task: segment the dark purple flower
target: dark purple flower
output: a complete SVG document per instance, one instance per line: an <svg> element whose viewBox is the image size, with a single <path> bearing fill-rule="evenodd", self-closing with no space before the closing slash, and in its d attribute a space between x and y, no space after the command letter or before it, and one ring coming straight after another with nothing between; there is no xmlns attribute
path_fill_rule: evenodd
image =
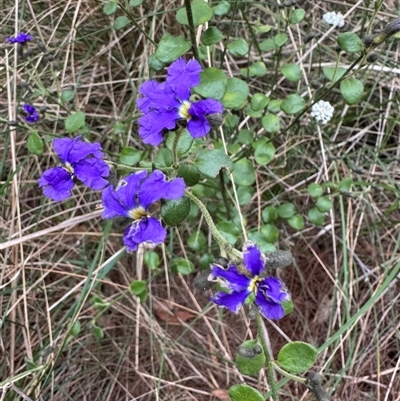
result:
<svg viewBox="0 0 400 401"><path fill-rule="evenodd" d="M15 37L10 37L6 38L6 42L7 41L10 43L18 43L23 44L31 40L33 37L32 35L28 35L23 32L21 32Z"/></svg>
<svg viewBox="0 0 400 401"><path fill-rule="evenodd" d="M104 178L109 176L110 169L106 162L102 160L104 155L100 144L96 142L92 144L83 141L80 136L73 139L67 138L55 139L53 143L53 147L64 166L47 169L38 181L40 187L44 187L42 192L48 197L55 201L60 201L69 197L74 184L74 179L77 178L89 187L95 190L103 189L109 182Z"/></svg>
<svg viewBox="0 0 400 401"><path fill-rule="evenodd" d="M218 265L211 265L211 272L210 279L216 279L223 286L230 290L230 293L222 292L218 292L211 298L213 302L222 307L226 307L233 312L237 313L246 300L251 294L255 295L254 302L260 309L261 314L270 319L281 319L284 315L284 309L281 302L290 301L290 296L283 282L279 279L275 277L261 277L260 275L264 268L266 263L266 258L255 244L248 242L243 249L243 262L248 274L241 273L235 265L231 264L225 269Z"/></svg>
<svg viewBox="0 0 400 401"><path fill-rule="evenodd" d="M33 106L29 104L24 104L23 106L23 110L27 113L27 117L26 115L25 120L29 123L34 123L38 121L39 119L39 115L36 108Z"/></svg>
<svg viewBox="0 0 400 401"><path fill-rule="evenodd" d="M209 114L222 113L223 107L219 101L212 99L201 100L196 102L190 102L191 88L198 85L200 82L201 65L195 60L190 60L186 63L184 59L180 58L169 66L166 81L161 83L153 80L143 83L138 92L144 96L137 100L137 105L139 109L144 115L139 118L139 134L142 138L144 143L153 145L157 145L161 143L163 130L172 130L176 127L176 123L181 120L187 121L187 129L194 138L202 137L209 133L211 126L207 118Z"/></svg>
<svg viewBox="0 0 400 401"><path fill-rule="evenodd" d="M102 192L102 199L105 209L103 213L103 218L127 217L133 220L133 223L126 228L123 238L123 241L129 252L137 250L139 244L144 243L160 244L164 242L166 235L166 231L159 219L152 217L149 211L150 206L161 199L177 199L183 196L185 188L185 184L182 178L176 178L168 182L163 172L156 170L149 174L145 170L131 174L120 181L119 185L115 189L110 185Z"/></svg>

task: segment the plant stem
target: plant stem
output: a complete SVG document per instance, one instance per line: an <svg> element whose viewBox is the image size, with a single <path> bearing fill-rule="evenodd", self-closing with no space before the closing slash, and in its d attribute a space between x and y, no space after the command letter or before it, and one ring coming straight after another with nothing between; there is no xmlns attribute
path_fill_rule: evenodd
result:
<svg viewBox="0 0 400 401"><path fill-rule="evenodd" d="M190 35L191 42L192 44L192 48L194 55L195 59L200 63L201 63L196 42L196 37L194 23L192 9L190 0L185 0L185 6L188 20Z"/></svg>
<svg viewBox="0 0 400 401"><path fill-rule="evenodd" d="M176 169L178 169L179 164L178 157L178 151L177 151L179 140L183 130L183 128L181 128L176 131L173 143L172 150L173 167Z"/></svg>

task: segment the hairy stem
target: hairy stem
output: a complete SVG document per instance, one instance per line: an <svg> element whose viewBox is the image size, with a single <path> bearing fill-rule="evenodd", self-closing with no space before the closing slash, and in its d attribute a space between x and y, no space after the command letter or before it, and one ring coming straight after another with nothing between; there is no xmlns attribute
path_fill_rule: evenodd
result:
<svg viewBox="0 0 400 401"><path fill-rule="evenodd" d="M195 29L191 4L190 0L185 0L185 5L188 21L190 34L190 38L191 40L193 53L196 60L200 63L201 63L196 42L196 38Z"/></svg>

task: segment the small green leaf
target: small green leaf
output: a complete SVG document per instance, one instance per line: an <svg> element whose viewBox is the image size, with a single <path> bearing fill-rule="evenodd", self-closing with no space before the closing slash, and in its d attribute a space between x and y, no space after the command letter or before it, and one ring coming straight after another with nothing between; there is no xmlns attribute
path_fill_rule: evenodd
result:
<svg viewBox="0 0 400 401"><path fill-rule="evenodd" d="M76 320L70 330L69 334L74 337L77 337L81 330L81 324L79 320Z"/></svg>
<svg viewBox="0 0 400 401"><path fill-rule="evenodd" d="M291 373L298 374L306 371L310 369L314 364L318 356L318 352L316 348L309 344L304 342L297 341L286 344L280 350L278 354L277 361L281 367Z"/></svg>
<svg viewBox="0 0 400 401"><path fill-rule="evenodd" d="M188 215L190 211L190 199L184 196L180 198L173 200L168 200L162 205L161 210L161 216L166 224L170 226L176 226L185 220Z"/></svg>
<svg viewBox="0 0 400 401"><path fill-rule="evenodd" d="M227 45L227 47L231 54L236 57L244 56L248 53L249 49L248 43L247 43L245 39L241 38L233 41Z"/></svg>
<svg viewBox="0 0 400 401"><path fill-rule="evenodd" d="M246 384L236 384L229 389L228 393L231 400L232 401L264 401L264 397L260 392Z"/></svg>
<svg viewBox="0 0 400 401"><path fill-rule="evenodd" d="M230 9L230 4L229 2L224 0L224 1L219 2L219 4L213 7L214 14L220 16L222 16L228 13Z"/></svg>
<svg viewBox="0 0 400 401"><path fill-rule="evenodd" d="M213 27L210 27L202 34L201 41L204 45L209 46L210 46L219 42L224 38L223 34L218 28L211 26Z"/></svg>
<svg viewBox="0 0 400 401"><path fill-rule="evenodd" d="M84 126L85 122L85 113L81 111L72 114L67 117L65 121L65 128L67 132L71 133L75 132Z"/></svg>
<svg viewBox="0 0 400 401"><path fill-rule="evenodd" d="M226 91L221 101L225 107L229 108L236 109L240 108L247 100L249 93L249 88L248 84L244 81L240 79L236 78L229 78L227 84Z"/></svg>
<svg viewBox="0 0 400 401"><path fill-rule="evenodd" d="M324 191L323 187L320 185L315 183L311 183L307 188L307 191L309 195L316 198L322 196Z"/></svg>
<svg viewBox="0 0 400 401"><path fill-rule="evenodd" d="M281 99L274 99L269 102L267 110L272 113L277 113L281 111L281 107L282 101Z"/></svg>
<svg viewBox="0 0 400 401"><path fill-rule="evenodd" d="M296 213L295 206L291 203L284 203L278 207L278 215L282 218L287 219L291 217Z"/></svg>
<svg viewBox="0 0 400 401"><path fill-rule="evenodd" d="M131 292L135 295L138 295L143 292L147 290L147 282L142 280L136 280L138 281L134 281L130 284L130 288Z"/></svg>
<svg viewBox="0 0 400 401"><path fill-rule="evenodd" d="M234 169L232 173L236 184L244 186L249 186L255 183L255 172L254 168L252 164L248 159L242 158L234 163Z"/></svg>
<svg viewBox="0 0 400 401"><path fill-rule="evenodd" d="M181 132L181 133L179 137L176 149L178 157L180 157L187 153L191 148L194 142L194 139L189 133L186 129ZM166 145L171 151L172 152L174 144L175 139L177 134L176 132L171 132L168 136L166 143Z"/></svg>
<svg viewBox="0 0 400 401"><path fill-rule="evenodd" d="M122 135L126 134L128 129L126 124L122 122L118 121L114 124L114 125L112 129L112 133L115 135Z"/></svg>
<svg viewBox="0 0 400 401"><path fill-rule="evenodd" d="M235 360L239 370L242 374L249 375L257 375L263 367L266 361L266 358L262 348L256 339L246 341L241 344L238 349Z"/></svg>
<svg viewBox="0 0 400 401"><path fill-rule="evenodd" d="M195 251L200 251L205 248L206 244L206 238L203 232L199 231L193 231L190 235L187 240L187 243L190 248Z"/></svg>
<svg viewBox="0 0 400 401"><path fill-rule="evenodd" d="M30 134L29 134L27 142L27 147L30 153L34 154L39 156L43 154L44 149L44 145L42 140L39 135L36 131L35 131Z"/></svg>
<svg viewBox="0 0 400 401"><path fill-rule="evenodd" d="M277 115L273 114L266 114L262 119L262 125L265 130L270 133L276 133L280 131L280 119Z"/></svg>
<svg viewBox="0 0 400 401"><path fill-rule="evenodd" d="M274 158L275 154L275 148L274 146L269 139L265 138L261 138L261 139L253 143L252 145L255 150L254 155L256 162L260 165L267 165Z"/></svg>
<svg viewBox="0 0 400 401"><path fill-rule="evenodd" d="M351 188L352 184L353 186L353 181L351 177L346 177L340 181L339 186L339 190L345 192L350 192Z"/></svg>
<svg viewBox="0 0 400 401"><path fill-rule="evenodd" d="M149 58L149 66L152 70L157 71L157 72L162 70L165 66L166 65L165 63L160 61L155 54L151 54Z"/></svg>
<svg viewBox="0 0 400 401"><path fill-rule="evenodd" d="M171 262L170 267L173 272L178 273L185 275L191 274L195 269L193 263L189 260L182 257L174 257Z"/></svg>
<svg viewBox="0 0 400 401"><path fill-rule="evenodd" d="M248 235L249 240L250 240L254 243L256 243L259 248L261 252L265 253L268 252L272 252L276 251L276 247L272 243L268 241L267 237L261 232L249 232Z"/></svg>
<svg viewBox="0 0 400 401"><path fill-rule="evenodd" d="M177 174L177 176L183 178L185 182L186 185L190 187L196 185L199 181L201 177L200 173L196 166L193 165L183 164L179 167Z"/></svg>
<svg viewBox="0 0 400 401"><path fill-rule="evenodd" d="M323 213L327 212L331 210L333 206L333 202L329 198L325 196L320 196L317 201L316 206L321 213Z"/></svg>
<svg viewBox="0 0 400 401"><path fill-rule="evenodd" d="M262 117L263 113L262 111L256 111L252 109L250 105L247 105L244 109L245 114L251 117L256 118L258 119Z"/></svg>
<svg viewBox="0 0 400 401"><path fill-rule="evenodd" d="M129 4L131 7L135 7L141 5L143 1L144 0L130 0Z"/></svg>
<svg viewBox="0 0 400 401"><path fill-rule="evenodd" d="M351 53L360 52L363 48L363 43L362 41L355 33L351 32L344 32L339 35L337 39L337 42L341 49L346 52Z"/></svg>
<svg viewBox="0 0 400 401"><path fill-rule="evenodd" d="M256 93L252 96L251 101L251 108L256 111L260 111L264 109L268 104L270 100L271 99L264 94L262 93Z"/></svg>
<svg viewBox="0 0 400 401"><path fill-rule="evenodd" d="M254 195L254 189L251 187L238 185L237 187L237 191L239 203L239 205L246 205L249 203L251 199Z"/></svg>
<svg viewBox="0 0 400 401"><path fill-rule="evenodd" d="M103 13L108 16L109 16L115 13L117 9L118 5L119 4L115 1L111 1L107 3L103 6Z"/></svg>
<svg viewBox="0 0 400 401"><path fill-rule="evenodd" d="M215 149L213 150L205 150L201 151L196 159L194 164L198 169L201 173L207 177L212 178L216 177L219 171L223 168L225 168L230 172L233 168L233 163L231 159L226 155L224 151Z"/></svg>
<svg viewBox="0 0 400 401"><path fill-rule="evenodd" d="M165 34L161 40L155 53L157 58L162 62L166 63L170 63L176 60L185 53L190 50L191 46L191 42L187 40L182 36L173 36L169 34Z"/></svg>
<svg viewBox="0 0 400 401"><path fill-rule="evenodd" d="M259 61L254 63L249 67L240 69L241 75L247 78L248 77L250 78L255 76L260 77L264 77L267 73L267 69L263 61Z"/></svg>
<svg viewBox="0 0 400 401"><path fill-rule="evenodd" d="M302 75L300 67L297 64L291 63L282 66L281 70L283 74L289 81L294 82L298 82L301 78Z"/></svg>
<svg viewBox="0 0 400 401"><path fill-rule="evenodd" d="M104 333L103 329L93 324L91 329L93 334L96 338L96 339L100 340L104 338Z"/></svg>
<svg viewBox="0 0 400 401"><path fill-rule="evenodd" d="M262 211L262 218L265 223L269 223L274 221L276 220L278 216L277 209L275 206L266 206Z"/></svg>
<svg viewBox="0 0 400 401"><path fill-rule="evenodd" d="M291 94L286 97L283 101L281 105L281 109L284 113L288 115L295 114L303 110L306 104L303 98L296 94Z"/></svg>
<svg viewBox="0 0 400 401"><path fill-rule="evenodd" d="M62 101L60 102L66 103L72 101L75 96L76 92L75 90L65 90L63 91L62 91L60 100Z"/></svg>
<svg viewBox="0 0 400 401"><path fill-rule="evenodd" d="M287 35L283 33L278 33L274 38L274 42L275 46L280 47L284 45L288 40L289 39Z"/></svg>
<svg viewBox="0 0 400 401"><path fill-rule="evenodd" d="M212 67L205 69L200 75L200 84L194 88L195 92L205 98L213 98L218 100L222 99L225 93L227 85L228 80L225 74L222 70Z"/></svg>
<svg viewBox="0 0 400 401"><path fill-rule="evenodd" d="M340 90L343 97L345 101L348 105L352 105L358 103L362 100L364 88L362 82L357 79L353 78L349 78L344 80L340 84Z"/></svg>
<svg viewBox="0 0 400 401"><path fill-rule="evenodd" d="M272 27L269 25L257 25L259 24L251 26L256 33L267 33L271 31Z"/></svg>
<svg viewBox="0 0 400 401"><path fill-rule="evenodd" d="M237 241L240 236L241 233L239 227L231 222L223 221L221 221L216 224L216 226L221 235L232 245L234 245Z"/></svg>
<svg viewBox="0 0 400 401"><path fill-rule="evenodd" d="M303 217L299 214L296 214L291 217L287 219L287 223L293 228L298 231L303 229L304 227L304 221Z"/></svg>
<svg viewBox="0 0 400 401"><path fill-rule="evenodd" d="M160 263L160 259L159 255L155 252L150 250L147 250L144 255L144 262L147 266L148 267L153 270L157 268L158 267Z"/></svg>
<svg viewBox="0 0 400 401"><path fill-rule="evenodd" d="M272 244L276 242L278 239L279 235L279 231L277 227L273 224L266 224L262 226L261 231L261 232L263 236L266 241Z"/></svg>
<svg viewBox="0 0 400 401"><path fill-rule="evenodd" d="M270 51L275 50L276 46L274 40L272 39L264 39L259 45L260 50L263 51L267 52Z"/></svg>
<svg viewBox="0 0 400 401"><path fill-rule="evenodd" d="M162 148L158 150L156 156L155 154L154 162L158 168L166 167L170 167L173 164L171 151L167 148Z"/></svg>
<svg viewBox="0 0 400 401"><path fill-rule="evenodd" d="M290 16L290 23L292 24L296 24L300 22L304 19L305 14L305 10L303 9L294 9Z"/></svg>
<svg viewBox="0 0 400 401"><path fill-rule="evenodd" d="M130 24L130 20L125 16L120 16L116 18L114 22L114 28L115 30L119 30L124 28L128 25Z"/></svg>
<svg viewBox="0 0 400 401"><path fill-rule="evenodd" d="M331 81L331 82L335 82L343 76L346 71L346 69L342 67L323 67L323 73L327 79Z"/></svg>
<svg viewBox="0 0 400 401"><path fill-rule="evenodd" d="M120 163L130 166L134 166L135 165L140 161L143 154L143 152L142 151L138 151L137 148L127 146L122 149L119 159Z"/></svg>
<svg viewBox="0 0 400 401"><path fill-rule="evenodd" d="M243 144L249 145L253 142L254 138L254 133L250 130L245 129L241 129L239 132L238 137L238 141Z"/></svg>
<svg viewBox="0 0 400 401"><path fill-rule="evenodd" d="M323 225L325 218L325 214L320 212L317 207L312 207L308 212L308 217L311 223L315 224L315 225L319 226Z"/></svg>
<svg viewBox="0 0 400 401"><path fill-rule="evenodd" d="M203 0L194 0L191 2L191 6L193 17L193 22L195 26L201 25L207 22L212 18L213 12L212 8ZM180 24L185 25L189 24L187 16L186 7L181 7L176 14L176 19Z"/></svg>

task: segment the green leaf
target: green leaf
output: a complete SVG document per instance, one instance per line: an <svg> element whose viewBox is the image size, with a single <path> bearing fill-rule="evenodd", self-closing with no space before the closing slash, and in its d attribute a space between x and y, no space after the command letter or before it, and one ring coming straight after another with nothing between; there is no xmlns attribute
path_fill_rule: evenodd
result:
<svg viewBox="0 0 400 401"><path fill-rule="evenodd" d="M277 209L275 206L266 206L262 211L262 218L265 223L269 223L274 221L276 220L278 216Z"/></svg>
<svg viewBox="0 0 400 401"><path fill-rule="evenodd" d="M115 30L119 30L124 28L128 25L130 24L130 20L125 16L120 16L116 18L113 25Z"/></svg>
<svg viewBox="0 0 400 401"><path fill-rule="evenodd" d="M272 244L274 243L269 242L265 235L261 232L249 232L248 235L249 240L250 240L254 243L256 243L259 248L261 252L265 253L268 252L272 252L276 251L276 247Z"/></svg>
<svg viewBox="0 0 400 401"><path fill-rule="evenodd" d="M272 244L276 242L278 239L279 235L279 231L277 227L273 224L266 224L262 226L261 231L261 232L263 236L266 241Z"/></svg>
<svg viewBox="0 0 400 401"><path fill-rule="evenodd" d="M217 43L221 41L224 37L222 32L217 28L212 26L213 27L210 27L203 33L201 37L201 41L204 45L209 46Z"/></svg>
<svg viewBox="0 0 400 401"><path fill-rule="evenodd" d="M138 281L133 281L130 285L130 289L133 294L137 296L142 293L146 291L147 291L147 282L142 280L136 280Z"/></svg>
<svg viewBox="0 0 400 401"><path fill-rule="evenodd" d="M238 349L235 360L239 370L242 374L249 375L257 375L263 367L266 361L266 358L262 348L256 339L246 341L241 344Z"/></svg>
<svg viewBox="0 0 400 401"><path fill-rule="evenodd" d="M245 39L241 38L233 41L227 45L227 47L231 54L236 57L244 56L248 53L249 49L248 43L247 43Z"/></svg>
<svg viewBox="0 0 400 401"><path fill-rule="evenodd" d="M363 48L363 43L362 41L355 33L351 32L344 32L339 35L337 39L337 42L341 49L346 52L351 53L360 52Z"/></svg>
<svg viewBox="0 0 400 401"><path fill-rule="evenodd" d="M254 63L247 68L242 68L240 69L241 75L247 78L248 77L250 78L255 76L260 77L264 77L267 73L267 69L263 61L259 61Z"/></svg>
<svg viewBox="0 0 400 401"><path fill-rule="evenodd" d="M201 177L200 173L196 166L193 165L183 164L179 167L177 174L177 176L183 178L185 182L186 185L190 187L196 185L199 181Z"/></svg>
<svg viewBox="0 0 400 401"><path fill-rule="evenodd" d="M170 167L172 164L172 156L171 151L167 148L162 148L158 150L156 156L155 154L154 162L158 168L166 167Z"/></svg>
<svg viewBox="0 0 400 401"><path fill-rule="evenodd" d="M306 104L303 98L296 94L291 94L286 97L283 101L281 105L281 109L284 113L288 115L295 114L303 110Z"/></svg>
<svg viewBox="0 0 400 401"><path fill-rule="evenodd" d="M27 143L27 147L30 153L34 154L39 156L43 154L44 149L44 145L42 140L39 135L36 131L33 131L28 137Z"/></svg>
<svg viewBox="0 0 400 401"><path fill-rule="evenodd" d="M351 188L352 184L353 186L353 181L351 177L346 177L342 179L339 184L339 190L345 192L350 192Z"/></svg>
<svg viewBox="0 0 400 401"><path fill-rule="evenodd" d="M72 101L75 96L76 92L75 90L65 90L63 91L62 91L60 100L62 101L60 102L66 103Z"/></svg>
<svg viewBox="0 0 400 401"><path fill-rule="evenodd" d="M252 164L248 159L242 158L234 163L234 168L232 174L234 178L235 183L239 185L245 186L249 186L255 183L255 172L254 168Z"/></svg>
<svg viewBox="0 0 400 401"><path fill-rule="evenodd" d="M218 5L214 6L213 9L215 15L222 16L228 13L230 9L230 3L227 1L220 1Z"/></svg>
<svg viewBox="0 0 400 401"><path fill-rule="evenodd" d="M187 40L182 36L173 36L169 34L165 34L161 40L155 53L157 58L162 62L166 63L170 63L176 60L185 53L190 50L191 46L191 42Z"/></svg>
<svg viewBox="0 0 400 401"><path fill-rule="evenodd" d="M81 328L81 324L79 320L76 320L70 330L69 333L71 336L76 337L79 335Z"/></svg>
<svg viewBox="0 0 400 401"><path fill-rule="evenodd" d="M231 387L228 392L231 401L264 401L264 397L263 396L260 392L246 384L238 384Z"/></svg>
<svg viewBox="0 0 400 401"><path fill-rule="evenodd" d="M153 70L158 72L162 70L165 66L166 64L160 61L155 54L151 54L149 58L149 67Z"/></svg>
<svg viewBox="0 0 400 401"><path fill-rule="evenodd" d="M93 324L91 329L93 334L96 338L96 339L100 340L104 338L104 332L102 328L97 326Z"/></svg>
<svg viewBox="0 0 400 401"><path fill-rule="evenodd" d="M318 354L317 349L311 345L304 342L297 341L286 344L280 350L278 354L277 361L282 368L291 373L296 374L304 372L308 370L313 366L316 361Z"/></svg>
<svg viewBox="0 0 400 401"><path fill-rule="evenodd" d="M207 177L212 178L216 177L219 171L223 168L225 168L230 172L233 168L233 163L231 159L226 155L224 151L215 149L213 150L205 150L201 151L196 159L194 164L198 169L201 173Z"/></svg>
<svg viewBox="0 0 400 401"><path fill-rule="evenodd" d="M247 105L244 109L245 114L251 117L256 118L258 119L262 117L263 113L262 111L256 111L252 109L250 105Z"/></svg>
<svg viewBox="0 0 400 401"><path fill-rule="evenodd" d="M123 135L127 133L127 126L125 123L118 121L114 124L112 131L113 134L118 135Z"/></svg>
<svg viewBox="0 0 400 401"><path fill-rule="evenodd" d="M308 217L311 223L315 224L315 225L319 226L323 225L325 218L325 214L320 212L317 207L312 207L308 212Z"/></svg>
<svg viewBox="0 0 400 401"><path fill-rule="evenodd" d="M264 39L259 45L260 50L265 52L275 50L276 45L273 39Z"/></svg>
<svg viewBox="0 0 400 401"><path fill-rule="evenodd" d="M188 215L190 211L191 204L189 198L184 196L178 199L170 200L165 201L161 208L161 216L166 224L170 226L176 226L185 220Z"/></svg>
<svg viewBox="0 0 400 401"><path fill-rule="evenodd" d="M196 27L207 22L212 18L213 12L212 8L203 0L194 0L191 2L191 6L193 17L193 22ZM189 25L186 9L185 7L181 7L176 14L176 19L180 24L185 25Z"/></svg>
<svg viewBox="0 0 400 401"><path fill-rule="evenodd" d="M239 132L238 137L238 141L243 144L250 145L254 140L254 133L250 130L245 129L241 129Z"/></svg>
<svg viewBox="0 0 400 401"><path fill-rule="evenodd" d="M277 115L273 114L266 114L262 119L262 125L265 130L270 133L276 133L280 131L280 119Z"/></svg>
<svg viewBox="0 0 400 401"><path fill-rule="evenodd" d="M346 69L341 67L323 67L323 73L327 79L331 81L331 82L335 82L343 76L346 71Z"/></svg>
<svg viewBox="0 0 400 401"><path fill-rule="evenodd" d="M256 162L260 165L267 165L274 158L275 154L275 148L274 146L269 139L265 138L261 138L261 139L253 143L252 145L255 150L254 155Z"/></svg>
<svg viewBox="0 0 400 401"><path fill-rule="evenodd" d="M292 24L296 24L300 22L304 19L305 14L305 10L303 9L294 9L290 16L290 23Z"/></svg>
<svg viewBox="0 0 400 401"><path fill-rule="evenodd" d="M282 218L287 219L291 217L296 213L295 206L291 203L284 203L278 207L278 215Z"/></svg>
<svg viewBox="0 0 400 401"><path fill-rule="evenodd" d="M281 70L283 74L289 81L294 82L298 82L301 78L302 75L300 67L296 64L295 63L291 63L282 66Z"/></svg>
<svg viewBox="0 0 400 401"><path fill-rule="evenodd" d="M271 99L264 94L262 93L256 93L252 96L251 101L251 108L256 111L260 111L264 109L268 104L270 100Z"/></svg>
<svg viewBox="0 0 400 401"><path fill-rule="evenodd" d="M187 275L192 273L195 269L193 263L189 260L182 257L176 257L172 259L170 266L171 270L176 273L180 273L184 275Z"/></svg>
<svg viewBox="0 0 400 401"><path fill-rule="evenodd" d="M228 108L238 109L245 103L249 94L249 88L248 84L244 81L240 79L236 78L230 78L227 83L226 90L225 94L221 100L224 106Z"/></svg>
<svg viewBox="0 0 400 401"><path fill-rule="evenodd" d="M195 251L200 251L206 247L206 238L203 232L201 231L193 231L187 240L187 243L190 248Z"/></svg>
<svg viewBox="0 0 400 401"><path fill-rule="evenodd" d="M122 149L119 159L120 163L130 166L134 166L135 165L140 161L143 154L143 152L142 151L138 151L137 148L127 146Z"/></svg>
<svg viewBox="0 0 400 401"><path fill-rule="evenodd" d="M298 231L303 229L304 227L304 221L303 217L299 214L296 214L291 217L287 219L287 223L293 228Z"/></svg>
<svg viewBox="0 0 400 401"><path fill-rule="evenodd" d="M188 152L191 148L194 142L194 138L190 135L186 128L181 133L179 137L176 149L178 157L180 157ZM167 139L166 144L167 148L172 152L174 144L175 139L177 134L176 132L170 132Z"/></svg>
<svg viewBox="0 0 400 401"><path fill-rule="evenodd" d="M105 4L104 3L103 9L103 13L108 16L109 16L115 13L117 9L118 5L119 4L115 1L111 1Z"/></svg>
<svg viewBox="0 0 400 401"><path fill-rule="evenodd" d="M159 255L155 252L150 250L147 250L144 255L144 262L147 266L148 267L153 270L157 268L158 267L160 263L160 259Z"/></svg>
<svg viewBox="0 0 400 401"><path fill-rule="evenodd" d="M324 191L323 187L320 185L315 183L311 183L307 188L307 191L309 195L316 198L322 196L322 195Z"/></svg>
<svg viewBox="0 0 400 401"><path fill-rule="evenodd" d="M333 202L329 198L325 196L320 196L317 201L316 206L321 213L323 213L327 212L331 210L333 206Z"/></svg>
<svg viewBox="0 0 400 401"><path fill-rule="evenodd" d="M274 99L269 102L267 110L272 113L277 113L281 111L281 107L282 101L281 99Z"/></svg>
<svg viewBox="0 0 400 401"><path fill-rule="evenodd" d="M85 122L85 113L81 111L72 114L67 117L65 121L65 128L67 132L71 133L75 132L84 126Z"/></svg>
<svg viewBox="0 0 400 401"><path fill-rule="evenodd" d="M232 245L234 245L237 241L240 236L241 233L238 225L232 224L231 220L230 222L225 221L221 221L216 224L216 226L221 235Z"/></svg>
<svg viewBox="0 0 400 401"><path fill-rule="evenodd" d="M272 27L269 25L257 25L259 24L251 26L256 33L267 33L271 31Z"/></svg>
<svg viewBox="0 0 400 401"><path fill-rule="evenodd" d="M288 40L289 39L287 35L283 33L280 33L276 35L273 40L274 40L274 42L275 46L280 47L284 45Z"/></svg>
<svg viewBox="0 0 400 401"><path fill-rule="evenodd" d="M143 1L144 0L130 0L129 4L131 7L135 7L141 5Z"/></svg>
<svg viewBox="0 0 400 401"><path fill-rule="evenodd" d="M227 85L228 80L225 74L222 70L212 67L205 69L200 75L200 84L194 88L195 92L205 98L213 98L218 100L222 99L225 93Z"/></svg>
<svg viewBox="0 0 400 401"><path fill-rule="evenodd" d="M340 90L345 102L349 105L352 105L358 103L362 100L364 88L362 82L357 79L353 78L349 78L344 80L340 83Z"/></svg>
<svg viewBox="0 0 400 401"><path fill-rule="evenodd" d="M254 191L252 187L238 185L237 190L239 205L247 205L253 196L254 195Z"/></svg>

